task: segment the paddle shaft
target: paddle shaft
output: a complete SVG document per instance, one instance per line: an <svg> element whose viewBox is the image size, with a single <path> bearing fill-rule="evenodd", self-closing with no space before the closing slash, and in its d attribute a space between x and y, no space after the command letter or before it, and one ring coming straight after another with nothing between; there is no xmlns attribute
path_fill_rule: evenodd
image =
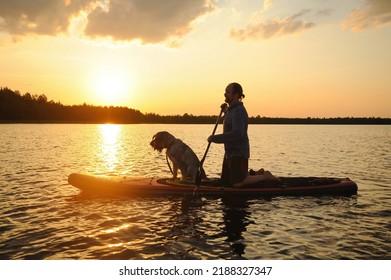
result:
<svg viewBox="0 0 391 280"><path fill-rule="evenodd" d="M225 106L221 106L221 110L214 127L212 134L212 136L215 134L216 130L221 118L222 114L225 109ZM200 169L201 169L203 164L205 160L211 144L211 142L208 142L208 144L205 152L203 157L200 162Z"/></svg>
<svg viewBox="0 0 391 280"><path fill-rule="evenodd" d="M195 182L196 188L200 186L202 178L201 178L203 171L202 173L203 168L202 167L205 160L211 144L209 141L205 152L203 157L200 162L199 168L196 175ZM221 110L216 122L215 126L212 133L212 137L215 134L216 130L223 112L225 110L226 106L226 104L222 104L224 105L221 105Z"/></svg>

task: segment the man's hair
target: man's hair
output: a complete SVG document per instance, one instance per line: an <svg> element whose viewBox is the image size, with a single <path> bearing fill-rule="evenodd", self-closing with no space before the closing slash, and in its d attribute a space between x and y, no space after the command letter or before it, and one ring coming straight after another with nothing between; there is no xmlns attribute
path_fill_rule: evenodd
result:
<svg viewBox="0 0 391 280"><path fill-rule="evenodd" d="M233 92L235 94L239 94L240 98L244 98L246 96L243 93L243 91L242 87L239 83L233 82L235 83L231 83Z"/></svg>

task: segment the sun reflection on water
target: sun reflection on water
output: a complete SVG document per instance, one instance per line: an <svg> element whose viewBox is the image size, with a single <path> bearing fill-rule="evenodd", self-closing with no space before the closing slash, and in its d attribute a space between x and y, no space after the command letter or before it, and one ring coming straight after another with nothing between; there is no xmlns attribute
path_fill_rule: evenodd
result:
<svg viewBox="0 0 391 280"><path fill-rule="evenodd" d="M111 229L101 230L105 233L115 233L119 231L130 227L130 225L129 224L125 224L117 227L109 228Z"/></svg>
<svg viewBox="0 0 391 280"><path fill-rule="evenodd" d="M108 247L110 248L121 247L125 244L121 243L117 243L115 244L109 244Z"/></svg>
<svg viewBox="0 0 391 280"><path fill-rule="evenodd" d="M121 126L113 124L103 124L99 126L102 138L101 146L101 150L99 156L105 164L106 171L113 172L118 164L118 153L120 145L119 141L119 137L121 130Z"/></svg>

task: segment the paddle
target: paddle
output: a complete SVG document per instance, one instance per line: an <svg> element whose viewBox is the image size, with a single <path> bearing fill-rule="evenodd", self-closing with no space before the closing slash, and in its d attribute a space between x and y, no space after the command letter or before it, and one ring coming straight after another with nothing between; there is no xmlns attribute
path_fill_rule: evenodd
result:
<svg viewBox="0 0 391 280"><path fill-rule="evenodd" d="M199 168L197 172L195 182L197 187L199 187L201 183L202 175L202 167L205 160L211 144L209 141L205 152L203 157L200 162ZM221 108L220 113L216 121L212 134L212 136L215 134L217 127L220 121L221 117L227 106L227 105L228 104L224 103L219 107Z"/></svg>

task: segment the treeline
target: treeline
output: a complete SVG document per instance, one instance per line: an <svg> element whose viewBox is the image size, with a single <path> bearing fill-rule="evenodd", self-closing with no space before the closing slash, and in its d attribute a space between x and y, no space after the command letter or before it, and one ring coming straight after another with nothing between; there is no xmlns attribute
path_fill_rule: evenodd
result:
<svg viewBox="0 0 391 280"><path fill-rule="evenodd" d="M93 106L85 104L81 105L66 106L58 102L49 101L45 95L33 95L29 93L22 95L17 91L13 91L8 88L0 88L0 120L3 122L65 122L88 123L103 123L107 122L122 123L137 123L143 121L143 114L139 111L123 107L105 107Z"/></svg>
<svg viewBox="0 0 391 280"><path fill-rule="evenodd" d="M144 114L137 110L126 107L110 106L94 106L85 104L68 106L64 105L59 102L49 101L45 95L39 95L27 93L22 95L19 91L13 91L6 87L0 89L0 122L19 123L23 122L40 123L135 123L194 124L210 124L215 123L217 116L195 116L190 114L162 116L158 114L150 113ZM257 116L249 118L249 124L391 124L391 118L351 118L353 117L344 118L274 118Z"/></svg>
<svg viewBox="0 0 391 280"><path fill-rule="evenodd" d="M49 101L45 95L39 95L27 93L22 95L19 91L13 91L6 87L0 89L0 122L11 122L66 123L160 123L206 124L215 122L217 116L195 116L187 114L182 115L162 116L157 114L151 113L144 114L137 110L126 107L112 106L96 106L85 104L68 106L64 105L59 102Z"/></svg>

